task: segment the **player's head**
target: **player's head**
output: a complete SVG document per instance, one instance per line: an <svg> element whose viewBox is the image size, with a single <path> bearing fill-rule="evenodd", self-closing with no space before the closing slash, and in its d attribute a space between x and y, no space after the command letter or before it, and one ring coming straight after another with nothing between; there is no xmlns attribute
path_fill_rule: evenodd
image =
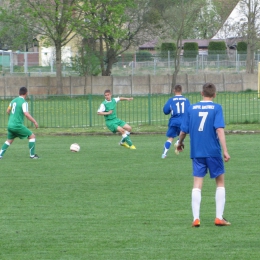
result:
<svg viewBox="0 0 260 260"><path fill-rule="evenodd" d="M26 95L27 93L27 88L25 87L21 87L19 90L19 95Z"/></svg>
<svg viewBox="0 0 260 260"><path fill-rule="evenodd" d="M174 89L174 93L177 94L181 94L182 92L182 86L180 85L175 85Z"/></svg>
<svg viewBox="0 0 260 260"><path fill-rule="evenodd" d="M216 93L216 88L214 84L212 83L205 83L203 86L202 92L202 96L211 98L215 97Z"/></svg>
<svg viewBox="0 0 260 260"><path fill-rule="evenodd" d="M111 100L112 93L110 93L112 92L108 89L104 91L104 95L106 100L109 101Z"/></svg>

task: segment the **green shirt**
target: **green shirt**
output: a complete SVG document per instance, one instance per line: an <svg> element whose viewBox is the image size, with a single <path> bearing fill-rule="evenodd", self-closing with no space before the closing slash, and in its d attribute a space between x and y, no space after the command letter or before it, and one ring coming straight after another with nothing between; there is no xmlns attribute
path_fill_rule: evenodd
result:
<svg viewBox="0 0 260 260"><path fill-rule="evenodd" d="M12 100L9 106L11 109L9 117L8 126L9 127L14 127L18 126L23 125L24 121L24 112L28 112L28 104L23 97L20 96Z"/></svg>
<svg viewBox="0 0 260 260"><path fill-rule="evenodd" d="M111 101L104 100L101 105L100 108L101 110L98 111L101 111L102 110L102 112L107 112L111 110L113 110L113 113L108 115L104 115L105 120L108 121L106 120L111 120L117 118L116 109L117 102L119 101L119 98L112 98Z"/></svg>

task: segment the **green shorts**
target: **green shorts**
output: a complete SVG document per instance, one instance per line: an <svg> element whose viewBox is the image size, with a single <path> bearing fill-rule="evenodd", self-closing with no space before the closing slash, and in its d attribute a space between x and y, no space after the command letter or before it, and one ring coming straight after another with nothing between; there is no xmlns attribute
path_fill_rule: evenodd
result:
<svg viewBox="0 0 260 260"><path fill-rule="evenodd" d="M13 127L8 127L7 139L9 140L16 139L14 138L19 137L20 139L24 139L27 138L32 135L32 133L28 128L23 125L19 126Z"/></svg>
<svg viewBox="0 0 260 260"><path fill-rule="evenodd" d="M108 120L106 121L106 125L111 132L115 133L117 132L117 128L118 126L123 127L126 123L126 122L120 119L116 118L114 119Z"/></svg>

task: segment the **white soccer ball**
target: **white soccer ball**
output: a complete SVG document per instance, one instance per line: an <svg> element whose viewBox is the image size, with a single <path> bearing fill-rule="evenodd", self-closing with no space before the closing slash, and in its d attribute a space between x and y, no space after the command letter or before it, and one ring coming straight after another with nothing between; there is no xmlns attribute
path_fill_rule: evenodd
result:
<svg viewBox="0 0 260 260"><path fill-rule="evenodd" d="M70 150L70 151L75 152L79 152L80 151L80 147L77 143L73 143L72 145L71 143Z"/></svg>

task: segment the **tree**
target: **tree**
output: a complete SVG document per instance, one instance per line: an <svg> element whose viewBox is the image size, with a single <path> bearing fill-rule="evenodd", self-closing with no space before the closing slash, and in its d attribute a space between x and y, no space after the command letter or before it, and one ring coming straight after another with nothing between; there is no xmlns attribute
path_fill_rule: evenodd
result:
<svg viewBox="0 0 260 260"><path fill-rule="evenodd" d="M240 25L243 29L244 35L246 36L247 50L246 68L246 72L249 73L253 74L254 72L255 65L254 56L256 50L257 50L260 32L260 2L255 0L241 0L240 4L241 8L243 11L246 18L245 21Z"/></svg>
<svg viewBox="0 0 260 260"><path fill-rule="evenodd" d="M62 94L62 67L61 52L63 47L75 37L74 31L78 24L79 18L81 14L75 11L75 6L80 1L74 0L22 0L18 1L12 0L10 2L9 10L11 10L13 15L24 17L21 21L21 27L30 29L35 36L39 36L42 43L46 46L55 46L56 54L56 74L58 94Z"/></svg>
<svg viewBox="0 0 260 260"><path fill-rule="evenodd" d="M14 50L28 51L29 47L33 47L34 43L35 36L31 29L27 26L25 18L17 13L16 9L10 4L8 0L0 1L0 49L9 50L11 49Z"/></svg>
<svg viewBox="0 0 260 260"><path fill-rule="evenodd" d="M220 15L216 7L211 0L206 0L206 4L200 10L197 18L194 22L194 28L193 32L191 36L192 38L201 39L210 39L216 34L218 29L222 24L221 16Z"/></svg>
<svg viewBox="0 0 260 260"><path fill-rule="evenodd" d="M165 6L161 11L161 15L166 33L173 39L175 39L177 47L176 52L174 56L174 71L172 77L172 88L176 85L177 80L177 76L180 70L180 58L182 50L182 43L183 39L188 38L192 33L194 29L194 25L200 11L205 2L204 0L173 0L169 2L172 5Z"/></svg>
<svg viewBox="0 0 260 260"><path fill-rule="evenodd" d="M240 0L238 7L237 14L236 16L231 17L225 22L223 27L221 31L216 35L220 38L232 38L242 40L246 42L247 46L246 71L248 73L254 73L255 64L254 57L255 53L259 47L258 45L260 33L260 2L256 0Z"/></svg>
<svg viewBox="0 0 260 260"><path fill-rule="evenodd" d="M138 0L92 0L90 1L85 1L81 4L77 6L78 10L83 13L81 26L79 26L77 32L85 39L93 39L98 42L96 50L97 50L97 56L100 61L100 65L103 77L111 75L112 65L117 62L118 56L128 49L134 43L138 41L138 33L145 28L145 20L144 18L149 9L146 1Z"/></svg>

